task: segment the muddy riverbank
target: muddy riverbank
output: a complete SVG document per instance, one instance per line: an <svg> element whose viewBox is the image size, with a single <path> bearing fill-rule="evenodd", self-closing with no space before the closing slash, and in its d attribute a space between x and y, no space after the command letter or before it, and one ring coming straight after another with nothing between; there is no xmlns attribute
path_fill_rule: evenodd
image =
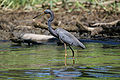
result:
<svg viewBox="0 0 120 80"><path fill-rule="evenodd" d="M67 30L77 37L78 38L87 38L91 39L106 38L114 38L119 39L120 33L120 19L119 21L120 14L118 13L111 12L107 12L103 10L93 10L90 12L85 11L81 10L82 11L76 11L68 12L62 9L58 11L54 11L55 16L55 20L54 20L52 25L54 29L58 27L61 27ZM50 35L50 34L47 29L47 20L49 16L50 15L45 15L38 18L37 18L34 22L32 18L38 14L39 14L43 11L42 10L38 11L26 11L20 10L8 11L0 10L0 40L8 40L14 36L19 36L17 35L12 35L11 33L31 33L39 34Z"/></svg>

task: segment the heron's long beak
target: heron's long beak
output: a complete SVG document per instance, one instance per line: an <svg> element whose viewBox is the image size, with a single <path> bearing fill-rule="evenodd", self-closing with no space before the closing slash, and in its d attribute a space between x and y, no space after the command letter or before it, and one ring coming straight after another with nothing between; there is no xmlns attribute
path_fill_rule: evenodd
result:
<svg viewBox="0 0 120 80"><path fill-rule="evenodd" d="M34 19L40 16L44 15L44 13L42 13L38 15L33 18Z"/></svg>

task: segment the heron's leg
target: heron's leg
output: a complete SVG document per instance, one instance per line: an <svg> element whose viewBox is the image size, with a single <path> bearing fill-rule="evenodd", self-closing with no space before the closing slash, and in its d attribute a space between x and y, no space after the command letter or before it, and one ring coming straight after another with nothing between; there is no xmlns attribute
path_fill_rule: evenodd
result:
<svg viewBox="0 0 120 80"><path fill-rule="evenodd" d="M65 54L65 67L66 65L66 61L67 53L66 48L66 44L64 42Z"/></svg>
<svg viewBox="0 0 120 80"><path fill-rule="evenodd" d="M65 52L65 56L67 56L67 52L66 45L64 42Z"/></svg>
<svg viewBox="0 0 120 80"><path fill-rule="evenodd" d="M73 64L75 64L74 52L74 51L71 46L68 47L71 49L73 56Z"/></svg>

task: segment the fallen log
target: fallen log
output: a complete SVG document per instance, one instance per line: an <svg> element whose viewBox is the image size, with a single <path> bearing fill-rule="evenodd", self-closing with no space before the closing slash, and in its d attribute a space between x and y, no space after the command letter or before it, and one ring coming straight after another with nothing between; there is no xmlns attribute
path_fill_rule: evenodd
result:
<svg viewBox="0 0 120 80"><path fill-rule="evenodd" d="M54 36L46 35L35 34L29 33L13 33L14 37L13 37L10 39L12 42L21 44L22 43L27 43L28 45L35 44L43 44L51 41L52 40L56 40L56 38Z"/></svg>

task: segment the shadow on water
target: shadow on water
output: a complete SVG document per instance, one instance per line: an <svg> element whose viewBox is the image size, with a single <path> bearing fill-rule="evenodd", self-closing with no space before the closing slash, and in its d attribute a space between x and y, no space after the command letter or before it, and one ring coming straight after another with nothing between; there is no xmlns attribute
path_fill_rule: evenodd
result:
<svg viewBox="0 0 120 80"><path fill-rule="evenodd" d="M88 40L84 39L79 40L82 42L93 43L99 43L111 45L119 45L120 43L120 42L112 40L96 40L86 39Z"/></svg>
<svg viewBox="0 0 120 80"><path fill-rule="evenodd" d="M64 66L64 47L62 46L57 46L56 44L42 45L25 46L24 44L23 46L17 45L11 45L11 43L7 41L0 41L0 51L0 80L38 80L43 79L48 80L46 79L63 80L77 80L81 79L88 80L120 80L120 44L119 42L111 41L98 41L88 40L81 40L87 47L88 48L84 50L77 48L79 47L73 47L75 51L75 64L72 63L72 54L70 49L68 47L67 52L68 53L67 60L67 66Z"/></svg>

